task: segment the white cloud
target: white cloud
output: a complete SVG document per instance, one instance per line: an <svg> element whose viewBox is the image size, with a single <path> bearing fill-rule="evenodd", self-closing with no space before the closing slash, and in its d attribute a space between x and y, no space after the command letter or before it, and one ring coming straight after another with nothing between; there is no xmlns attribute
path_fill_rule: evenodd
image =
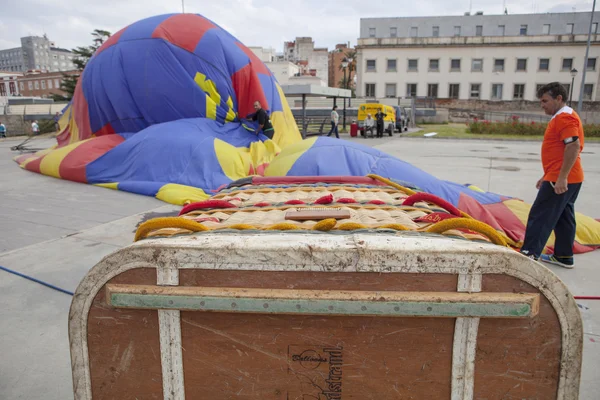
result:
<svg viewBox="0 0 600 400"><path fill-rule="evenodd" d="M371 2L363 0L224 0L217 1L185 0L185 11L202 14L228 30L246 45L272 47L281 52L283 41L292 40L297 36L311 36L318 47L333 48L336 43L356 42L361 17L424 16L431 15L460 15L469 9L470 0L449 1L445 0L414 1L402 0L380 0L376 6L370 7ZM60 47L71 48L92 43L90 33L94 29L104 29L114 32L140 19L159 14L181 12L181 0L22 0L16 1L4 0L0 17L0 49L20 46L20 38L29 35L40 35L44 33ZM510 14L538 12L570 12L574 6L577 11L591 11L592 1L547 0L543 2L538 0L529 1L507 0L507 6ZM503 12L501 0L472 0L472 11L482 11L486 14L499 14Z"/></svg>

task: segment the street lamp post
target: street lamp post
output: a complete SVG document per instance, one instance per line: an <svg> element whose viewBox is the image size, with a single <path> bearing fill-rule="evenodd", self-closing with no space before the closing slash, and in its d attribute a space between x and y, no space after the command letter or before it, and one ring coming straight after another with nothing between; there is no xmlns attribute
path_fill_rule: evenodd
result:
<svg viewBox="0 0 600 400"><path fill-rule="evenodd" d="M574 84L574 80L578 72L577 69L572 69L570 72L570 73L572 77L572 81L570 89L569 102L569 107L573 106L572 105L573 88Z"/></svg>
<svg viewBox="0 0 600 400"><path fill-rule="evenodd" d="M348 62L346 58L344 58L342 62L342 66L344 73L344 78L343 83L344 81L344 87L347 88L346 69L348 66ZM343 120L343 129L345 132L346 128L346 99L344 96Z"/></svg>
<svg viewBox="0 0 600 400"><path fill-rule="evenodd" d="M346 82L346 89L351 89L350 81L352 80L352 66L353 58L349 57L347 59L350 67L349 72L348 79ZM351 107L351 95L349 99L349 105L347 106Z"/></svg>

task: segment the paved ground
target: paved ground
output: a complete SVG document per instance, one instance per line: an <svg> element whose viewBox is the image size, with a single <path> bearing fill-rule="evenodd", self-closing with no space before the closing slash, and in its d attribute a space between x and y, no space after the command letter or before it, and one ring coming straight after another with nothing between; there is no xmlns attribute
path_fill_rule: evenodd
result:
<svg viewBox="0 0 600 400"><path fill-rule="evenodd" d="M18 142L0 140L0 265L45 280L72 292L86 272L104 256L132 242L135 227L141 220L153 215L172 212L179 209L151 198L46 177L21 170L12 160L10 147ZM72 398L67 322L71 297L13 275L0 271L0 355L0 399L52 400ZM476 185L487 190L532 201L536 192L534 185L541 174L538 158L539 143L530 143L400 138L366 139L345 138L373 146L399 157L443 179ZM595 400L600 389L600 372L597 367L600 359L600 302L582 302L585 330L584 365L581 400ZM600 251L576 256L577 268L572 270L549 267L559 275L576 295L600 295ZM600 217L597 198L600 194L600 176L600 145L589 144L583 157L587 181L578 200L578 210L594 217ZM34 144L45 148L53 143L49 140Z"/></svg>

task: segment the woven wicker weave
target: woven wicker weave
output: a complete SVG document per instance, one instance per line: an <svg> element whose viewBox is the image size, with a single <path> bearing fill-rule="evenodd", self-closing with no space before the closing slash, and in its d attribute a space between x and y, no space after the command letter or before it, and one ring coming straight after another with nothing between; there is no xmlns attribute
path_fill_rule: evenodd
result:
<svg viewBox="0 0 600 400"><path fill-rule="evenodd" d="M402 205L409 195L391 186L340 185L313 185L275 185L263 186L251 185L224 190L210 199L228 203L228 208L205 208L200 203L199 208L181 215L183 219L196 222L201 225L194 227L195 231L231 229L246 230L282 230L297 229L318 231L327 230L344 230L363 229L376 230L385 229L425 231L443 218L452 216L447 211L434 204L419 202L409 206ZM316 226L321 220L291 221L285 218L287 212L311 209L325 209L348 210L351 218ZM144 237L170 236L193 233L189 228L165 226L150 230ZM463 239L490 241L487 236L469 229L449 229L443 234L465 238ZM429 221L419 220L429 215L436 216Z"/></svg>

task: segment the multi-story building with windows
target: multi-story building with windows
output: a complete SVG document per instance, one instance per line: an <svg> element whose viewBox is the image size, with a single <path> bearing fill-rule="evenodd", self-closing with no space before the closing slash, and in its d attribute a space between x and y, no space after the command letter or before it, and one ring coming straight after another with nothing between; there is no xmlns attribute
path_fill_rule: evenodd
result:
<svg viewBox="0 0 600 400"><path fill-rule="evenodd" d="M55 43L51 41L46 37L29 36L21 38L21 47L4 50L0 50L0 71L11 72L24 72L30 70L37 70L50 72L76 70L76 67L73 63L74 54L69 50L56 47Z"/></svg>
<svg viewBox="0 0 600 400"><path fill-rule="evenodd" d="M284 60L292 62L300 66L300 74L307 74L315 76L326 82L328 81L329 67L328 69L329 57L327 48L316 48L314 42L311 37L297 37L295 41L291 42L284 42Z"/></svg>
<svg viewBox="0 0 600 400"><path fill-rule="evenodd" d="M17 78L19 93L24 96L39 97L51 97L53 93L63 95L65 94L61 89L62 82L64 78L63 74L72 75L77 75L79 71L69 71L65 72L50 72L44 73L34 72L23 75Z"/></svg>
<svg viewBox="0 0 600 400"><path fill-rule="evenodd" d="M599 79L600 36L598 30L600 12L594 13L589 60L584 67L584 62L591 12L517 15L484 15L478 12L474 15L434 17L376 18L361 18L357 52L357 95L369 97L407 97L424 96L465 100L536 100L536 91L539 86L552 81L562 82L570 92L572 77L576 70L573 98L578 100L583 69L587 69L584 90L584 100L600 100Z"/></svg>

